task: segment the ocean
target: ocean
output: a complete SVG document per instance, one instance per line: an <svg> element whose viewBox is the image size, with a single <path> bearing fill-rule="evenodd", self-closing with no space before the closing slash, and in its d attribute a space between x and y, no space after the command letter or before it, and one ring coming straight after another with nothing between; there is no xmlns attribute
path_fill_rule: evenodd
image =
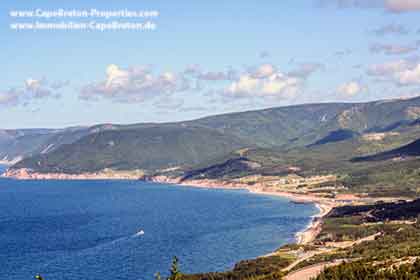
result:
<svg viewBox="0 0 420 280"><path fill-rule="evenodd" d="M317 210L313 204L294 204L283 198L252 194L246 191L204 189L134 181L103 180L99 181L23 181L0 178L0 275L7 279L22 280L32 279L38 273L44 276L45 280L55 279L78 280L153 279L153 275L158 271L166 275L173 256L179 257L181 272L190 273L227 270L231 268L236 262L266 254L286 243L294 241L295 233L305 228Z"/></svg>

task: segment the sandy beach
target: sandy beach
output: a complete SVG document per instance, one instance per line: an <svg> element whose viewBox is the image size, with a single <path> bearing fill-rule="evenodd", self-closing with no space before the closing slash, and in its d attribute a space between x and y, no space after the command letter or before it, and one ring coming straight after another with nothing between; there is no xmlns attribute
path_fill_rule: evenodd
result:
<svg viewBox="0 0 420 280"><path fill-rule="evenodd" d="M322 218L326 215L332 210L334 206L326 204L322 204L317 202L315 202L316 207L318 208L320 212L312 217L312 220L306 229L296 234L297 244L307 244L313 241L321 231L322 227Z"/></svg>
<svg viewBox="0 0 420 280"><path fill-rule="evenodd" d="M335 207L339 204L333 199L318 197L313 195L289 192L266 190L262 185L255 186L251 186L244 184L228 182L220 182L208 180L195 180L179 183L174 183L184 186L214 189L243 189L255 194L277 196L286 198L293 202L304 203L314 203L319 210L319 213L313 216L311 221L306 228L296 234L296 244L307 244L313 241L321 231L322 227L322 218L330 212ZM166 180L165 183L171 183Z"/></svg>

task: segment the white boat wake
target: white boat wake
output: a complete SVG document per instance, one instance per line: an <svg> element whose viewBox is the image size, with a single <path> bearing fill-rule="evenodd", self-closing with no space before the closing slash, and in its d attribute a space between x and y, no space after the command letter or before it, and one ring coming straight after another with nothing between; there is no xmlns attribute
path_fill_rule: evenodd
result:
<svg viewBox="0 0 420 280"><path fill-rule="evenodd" d="M139 231L135 234L132 236L136 237L144 235L146 233L142 230Z"/></svg>

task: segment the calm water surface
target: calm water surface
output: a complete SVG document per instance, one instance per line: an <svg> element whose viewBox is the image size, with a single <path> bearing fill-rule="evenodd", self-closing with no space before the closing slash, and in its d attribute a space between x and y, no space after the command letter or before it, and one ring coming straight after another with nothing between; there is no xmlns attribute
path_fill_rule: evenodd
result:
<svg viewBox="0 0 420 280"><path fill-rule="evenodd" d="M317 210L313 205L296 205L282 198L250 194L244 191L208 190L132 181L23 181L0 179L0 273L4 278L17 280L32 279L35 274L40 273L48 279L88 280L93 279L109 280L122 279L152 279L156 270L166 274L173 255L179 256L182 272L220 271L231 268L234 263L242 259L251 258L268 253L283 244L294 240L294 234L305 227ZM144 235L135 235L143 229Z"/></svg>

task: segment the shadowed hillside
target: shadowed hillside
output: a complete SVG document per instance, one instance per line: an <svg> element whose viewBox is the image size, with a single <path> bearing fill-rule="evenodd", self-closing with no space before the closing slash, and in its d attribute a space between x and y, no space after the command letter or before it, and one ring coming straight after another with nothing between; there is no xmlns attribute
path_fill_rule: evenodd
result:
<svg viewBox="0 0 420 280"><path fill-rule="evenodd" d="M359 157L353 159L354 162L369 161L379 161L397 158L411 157L420 156L420 139L399 148L369 156Z"/></svg>

